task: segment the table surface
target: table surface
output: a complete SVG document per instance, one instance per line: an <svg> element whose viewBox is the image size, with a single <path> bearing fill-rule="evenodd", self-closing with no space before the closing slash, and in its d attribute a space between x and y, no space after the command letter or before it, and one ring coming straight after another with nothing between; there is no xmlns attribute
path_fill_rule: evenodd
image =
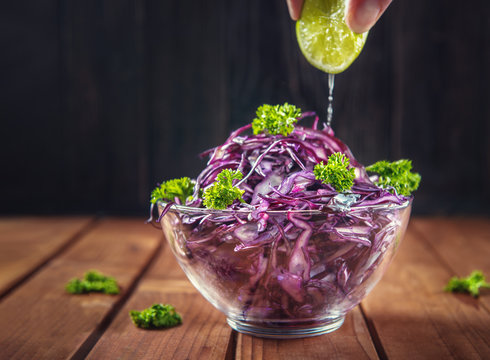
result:
<svg viewBox="0 0 490 360"><path fill-rule="evenodd" d="M163 238L162 232L144 223L143 219L80 217L0 217L0 359L143 359L392 359L490 359L490 291L486 289L477 300L468 295L445 293L442 288L453 275L466 276L476 268L490 276L490 218L467 218L416 217L411 220L404 240L398 253L384 277L364 301L347 315L344 325L333 333L305 339L285 340L260 339L232 331L222 314L215 309L194 289L177 264ZM183 318L183 325L165 330L142 330L133 325L127 313L132 309L142 309L158 302L173 304ZM100 294L72 295L65 293L64 286L72 277L80 277L90 268L115 276L122 288L121 294L114 296Z"/></svg>

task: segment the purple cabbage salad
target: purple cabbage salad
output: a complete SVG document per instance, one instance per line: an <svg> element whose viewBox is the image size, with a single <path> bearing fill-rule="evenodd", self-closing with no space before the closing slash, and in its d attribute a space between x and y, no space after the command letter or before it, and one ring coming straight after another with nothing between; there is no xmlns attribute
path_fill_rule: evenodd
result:
<svg viewBox="0 0 490 360"><path fill-rule="evenodd" d="M222 145L204 152L201 156L210 156L207 165L195 180L184 178L162 184L152 193L152 203L159 205L160 220L167 238L171 242L180 264L190 279L213 304L232 317L260 319L312 319L321 315L341 315L355 306L378 281L392 256L408 221L412 196L397 186L397 182L409 182L412 190L417 186L421 176L409 172L412 164L405 160L387 166L374 168L378 173L370 177L345 144L334 136L333 130L324 124L320 130L318 116L312 112L291 112L285 104L259 109L253 123L235 130ZM317 166L332 163L335 155L341 155L341 163L352 176L349 187L340 190L333 184L318 178ZM223 171L232 171L237 176L222 181L226 194L236 193L240 194L218 210L204 207L216 195L212 190ZM313 120L312 128L294 125L308 116ZM255 125L269 116L270 121L261 132ZM334 171L333 178L344 175ZM285 115L281 121L276 114Z"/></svg>

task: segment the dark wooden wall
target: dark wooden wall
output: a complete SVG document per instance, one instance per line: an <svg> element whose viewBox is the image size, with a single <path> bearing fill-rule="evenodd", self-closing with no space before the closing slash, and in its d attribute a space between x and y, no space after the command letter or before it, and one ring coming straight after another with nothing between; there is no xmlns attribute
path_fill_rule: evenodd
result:
<svg viewBox="0 0 490 360"><path fill-rule="evenodd" d="M231 130L250 121L256 108L263 103L295 103L305 110L316 110L325 119L327 99L327 75L311 67L300 54L284 0L211 1L99 0L70 1L62 0L2 2L0 14L0 105L1 213L84 213L145 214L151 189L159 180L183 176L195 176L205 164L196 154L223 141ZM414 213L489 213L490 186L490 46L489 1L477 0L469 3L453 0L395 0L381 20L372 30L362 54L346 72L336 76L334 98L334 130L351 148L361 162L368 164L379 159L411 158L424 179L416 196Z"/></svg>

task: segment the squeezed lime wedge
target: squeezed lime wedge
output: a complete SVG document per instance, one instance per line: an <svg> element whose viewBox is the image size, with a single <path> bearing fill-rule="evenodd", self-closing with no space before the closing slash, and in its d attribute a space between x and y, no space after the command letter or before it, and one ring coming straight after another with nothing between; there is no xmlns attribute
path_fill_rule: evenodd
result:
<svg viewBox="0 0 490 360"><path fill-rule="evenodd" d="M315 67L327 73L336 74L346 70L359 55L367 39L367 33L359 34L352 32L345 23L345 12L346 0L305 0L300 18L296 24L296 33L299 46L306 59Z"/></svg>

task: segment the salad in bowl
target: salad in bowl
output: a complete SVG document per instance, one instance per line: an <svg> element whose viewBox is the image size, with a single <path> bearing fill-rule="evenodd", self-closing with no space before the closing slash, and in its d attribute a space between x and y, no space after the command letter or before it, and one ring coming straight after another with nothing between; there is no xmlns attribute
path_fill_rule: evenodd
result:
<svg viewBox="0 0 490 360"><path fill-rule="evenodd" d="M223 144L203 153L210 160L196 179L182 178L163 182L153 190L151 198L152 208L158 208L158 220L171 249L189 279L205 298L225 315L230 326L237 331L261 337L290 338L313 336L333 331L342 325L347 312L357 305L379 281L394 255L402 238L409 219L414 190L418 187L421 175L411 172L411 162L405 159L394 162L380 161L366 168L360 164L346 145L335 136L333 130L325 125L319 128L319 118L312 112L302 113L299 108L286 103L282 105L264 105L258 108L256 117L251 123L235 130ZM298 122L308 117L314 119L311 127L299 126Z"/></svg>

